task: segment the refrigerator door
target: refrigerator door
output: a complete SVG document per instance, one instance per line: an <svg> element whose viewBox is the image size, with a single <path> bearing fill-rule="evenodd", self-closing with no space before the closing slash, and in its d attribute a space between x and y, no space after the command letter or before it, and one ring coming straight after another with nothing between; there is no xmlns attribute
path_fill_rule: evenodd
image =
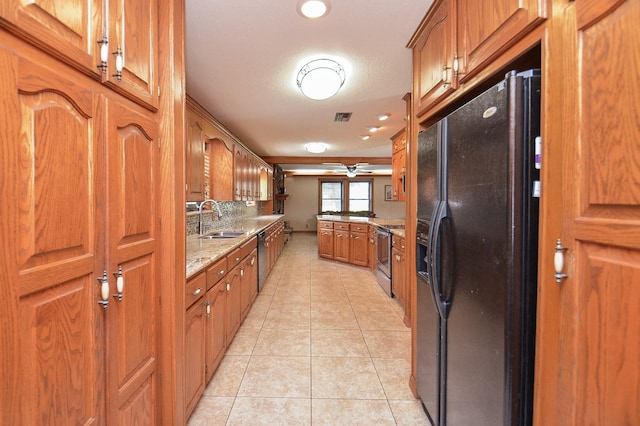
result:
<svg viewBox="0 0 640 426"><path fill-rule="evenodd" d="M506 382L505 371L505 352L508 293L510 282L509 272L513 254L509 243L512 219L509 214L510 192L510 176L513 172L512 160L509 155L510 145L514 143L510 118L509 91L505 82L495 86L457 110L446 118L447 131L446 194L448 201L448 237L440 237L445 239L451 265L442 271L441 292L449 305L444 363L442 373L446 382L445 406L446 424L457 425L493 426L506 424L504 415Z"/></svg>
<svg viewBox="0 0 640 426"><path fill-rule="evenodd" d="M416 384L418 393L425 409L433 425L439 425L441 384L440 365L440 335L441 323L437 301L430 277L431 271L431 237L433 230L433 217L437 212L440 194L439 169L441 165L439 159L441 144L441 123L437 123L420 133L418 139L418 182L416 243L417 287L416 331L417 339L416 355L417 359Z"/></svg>

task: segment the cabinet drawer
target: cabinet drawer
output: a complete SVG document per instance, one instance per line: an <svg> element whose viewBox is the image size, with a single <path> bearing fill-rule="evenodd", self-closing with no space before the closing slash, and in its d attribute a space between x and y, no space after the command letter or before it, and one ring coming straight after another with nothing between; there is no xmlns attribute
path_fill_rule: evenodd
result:
<svg viewBox="0 0 640 426"><path fill-rule="evenodd" d="M366 224L351 224L350 227L350 231L353 232L368 232L368 225Z"/></svg>
<svg viewBox="0 0 640 426"><path fill-rule="evenodd" d="M401 251L405 251L405 239L401 237L394 235L392 237L392 247L397 249Z"/></svg>
<svg viewBox="0 0 640 426"><path fill-rule="evenodd" d="M241 260L248 256L257 246L257 237L255 237L250 240L242 245L240 248L240 256L239 254L240 260Z"/></svg>
<svg viewBox="0 0 640 426"><path fill-rule="evenodd" d="M333 229L334 227L334 223L330 221L318 221L318 228L323 229Z"/></svg>
<svg viewBox="0 0 640 426"><path fill-rule="evenodd" d="M227 258L223 257L217 261L211 266L207 268L206 273L206 277L207 289L211 288L225 276L227 272Z"/></svg>
<svg viewBox="0 0 640 426"><path fill-rule="evenodd" d="M227 266L230 271L232 269L239 264L242 259L241 254L241 250L240 248L236 248L231 252L227 255L227 262L228 262Z"/></svg>
<svg viewBox="0 0 640 426"><path fill-rule="evenodd" d="M205 295L206 291L207 284L206 273L201 273L188 281L186 285L185 302L185 308L188 308L194 303Z"/></svg>
<svg viewBox="0 0 640 426"><path fill-rule="evenodd" d="M349 224L347 223L339 222L335 222L334 225L334 229L339 230L349 230Z"/></svg>

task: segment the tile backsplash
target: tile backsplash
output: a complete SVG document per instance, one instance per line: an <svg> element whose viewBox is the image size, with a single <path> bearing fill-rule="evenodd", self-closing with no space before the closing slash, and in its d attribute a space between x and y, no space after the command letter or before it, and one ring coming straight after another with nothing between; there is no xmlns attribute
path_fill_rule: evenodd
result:
<svg viewBox="0 0 640 426"><path fill-rule="evenodd" d="M205 233L215 229L224 230L235 230L236 226L245 218L260 216L265 214L263 210L266 203L262 202L256 202L251 206L247 206L245 202L240 202L230 201L228 202L222 201L218 203L222 214L222 218L218 219L216 210L211 210L210 204L205 205L206 210L203 211L204 231ZM188 211L186 218L186 236L193 235L198 233L198 229L199 215L198 211Z"/></svg>

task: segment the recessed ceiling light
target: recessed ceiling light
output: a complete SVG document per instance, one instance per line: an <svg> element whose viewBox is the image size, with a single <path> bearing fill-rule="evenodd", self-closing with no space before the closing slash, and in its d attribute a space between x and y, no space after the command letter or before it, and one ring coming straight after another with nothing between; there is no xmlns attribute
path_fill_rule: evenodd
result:
<svg viewBox="0 0 640 426"><path fill-rule="evenodd" d="M360 137L362 140L366 140L370 139L370 135L369 135L363 134L365 135L360 135Z"/></svg>
<svg viewBox="0 0 640 426"><path fill-rule="evenodd" d="M379 114L377 117L379 121L383 121L388 119L389 118L391 114L387 113L382 113L384 114Z"/></svg>
<svg viewBox="0 0 640 426"><path fill-rule="evenodd" d="M328 12L330 7L327 0L322 1L320 0L303 0L298 3L298 12L303 16L310 19L316 19L326 15Z"/></svg>
<svg viewBox="0 0 640 426"><path fill-rule="evenodd" d="M321 153L325 152L328 147L329 146L325 143L321 142L312 142L305 144L305 150L311 153Z"/></svg>
<svg viewBox="0 0 640 426"><path fill-rule="evenodd" d="M368 127L369 132L374 133L378 131L379 129L379 127L377 126L372 126Z"/></svg>

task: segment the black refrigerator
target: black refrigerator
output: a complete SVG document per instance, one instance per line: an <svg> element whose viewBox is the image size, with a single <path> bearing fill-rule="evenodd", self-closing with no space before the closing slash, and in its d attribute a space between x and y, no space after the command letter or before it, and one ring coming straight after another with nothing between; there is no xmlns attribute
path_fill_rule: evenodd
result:
<svg viewBox="0 0 640 426"><path fill-rule="evenodd" d="M522 72L510 71L503 80L419 134L418 146L417 252L417 391L433 426L465 426L530 425L532 415L537 267L538 213L539 208L540 86L539 69Z"/></svg>

